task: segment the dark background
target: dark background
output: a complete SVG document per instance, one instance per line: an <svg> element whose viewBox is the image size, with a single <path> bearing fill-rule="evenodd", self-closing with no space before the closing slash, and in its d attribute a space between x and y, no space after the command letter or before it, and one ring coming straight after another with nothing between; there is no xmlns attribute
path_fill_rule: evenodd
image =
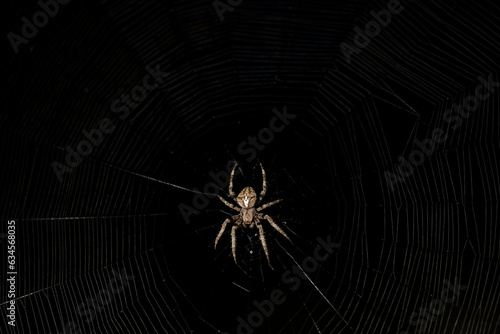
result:
<svg viewBox="0 0 500 334"><path fill-rule="evenodd" d="M379 333L418 332L419 327L409 325L412 313L428 307L440 295L447 279L468 287L428 325L427 333L496 333L500 329L497 303L499 295L498 163L498 90L477 109L414 173L393 191L388 188L383 172L396 168L399 154L408 157L415 139L427 139L435 128L450 129L443 121L444 111L474 92L480 75L498 77L498 5L491 1L401 2L405 8L348 64L338 45L354 41L354 28L373 20L369 13L387 8L387 1L244 1L220 20L211 1L75 1L59 6L59 12L15 53L7 37L10 31L20 35L23 15L30 19L41 8L36 1L7 2L1 11L2 51L1 177L1 233L7 233L7 220L16 219L16 302L17 326L6 326L7 284L0 284L1 331L7 333L59 333L71 321L84 333L236 333L238 315L244 318L255 309L253 301L267 299L274 288L283 290L287 299L254 333ZM272 262L268 265L254 230L238 230L238 267L232 259L229 233L225 234L214 251L213 241L230 210L215 198L186 224L178 208L181 203L192 205L195 192L211 181L209 173L225 170L228 161L239 161L241 174L235 178L235 192L249 185L261 190L260 160L266 169L269 187L265 202L280 198L285 201L266 210L291 235L293 245L264 223ZM67 145L75 148L83 138L82 131L95 128L106 117L117 127L60 183L51 166L54 161L64 162ZM314 253L318 237L330 237L341 246L293 292L282 280L282 273ZM170 73L123 122L111 109L112 102L142 82L148 65ZM249 163L237 147L270 124L274 108L284 109L297 116ZM89 321L76 310L110 283L112 270L123 269L135 278ZM6 242L2 238L2 259L7 259ZM227 198L227 188L220 193Z"/></svg>

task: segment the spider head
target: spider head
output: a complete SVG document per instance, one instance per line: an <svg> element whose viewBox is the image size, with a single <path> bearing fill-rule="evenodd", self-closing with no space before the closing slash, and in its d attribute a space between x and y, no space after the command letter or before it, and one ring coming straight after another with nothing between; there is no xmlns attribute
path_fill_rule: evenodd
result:
<svg viewBox="0 0 500 334"><path fill-rule="evenodd" d="M251 208L255 206L257 200L257 196L256 193L252 187L245 187L238 195L236 199L239 205L243 208Z"/></svg>

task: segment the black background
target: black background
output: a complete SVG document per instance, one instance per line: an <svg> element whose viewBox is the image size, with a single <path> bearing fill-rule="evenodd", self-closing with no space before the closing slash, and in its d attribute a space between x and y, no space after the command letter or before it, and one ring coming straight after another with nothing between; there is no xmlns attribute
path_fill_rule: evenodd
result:
<svg viewBox="0 0 500 334"><path fill-rule="evenodd" d="M236 333L238 315L245 317L255 309L251 302L268 298L272 289L283 289L287 299L254 333L396 333L404 329L417 334L417 327L407 325L412 313L428 306L440 293L446 280L457 280L468 288L429 325L428 333L496 333L498 329L498 162L498 90L412 174L392 192L387 186L383 172L396 168L399 154L408 157L415 139L427 138L434 128L448 128L443 118L444 111L474 92L480 75L498 77L498 6L492 2L402 2L404 9L348 64L338 45L354 41L354 28L372 20L369 11L387 8L387 2L349 1L244 1L220 21L211 1L73 1L60 7L58 13L16 54L7 37L9 32L20 34L23 15L29 18L41 8L36 2L10 2L2 8L2 100L1 131L2 233L7 233L7 220L16 219L17 257L17 327L6 326L2 315L2 333L56 333L73 320L84 333ZM195 194L185 189L202 189L211 180L209 173L225 170L228 161L239 161L241 173L235 179L236 192L249 185L261 191L260 160L266 169L269 187L265 202L280 198L285 201L267 210L292 238L292 245L265 224L272 266L268 265L254 230L238 230L238 267L232 260L229 233L223 236L216 251L212 244L229 210L216 198L186 223L180 212L179 204L192 205ZM117 127L60 183L51 166L54 161L64 162L67 146L76 147L83 138L82 131L95 128L106 117ZM282 280L282 273L314 252L317 237L329 237L341 245L295 293ZM123 122L111 110L112 102L141 82L148 65L170 73ZM108 284L111 271L123 268L135 279L88 323L76 311L79 305ZM274 110L285 108L296 117L250 162L237 146L269 125ZM1 314L7 314L7 286L1 284ZM2 256L6 259L6 242L2 242Z"/></svg>

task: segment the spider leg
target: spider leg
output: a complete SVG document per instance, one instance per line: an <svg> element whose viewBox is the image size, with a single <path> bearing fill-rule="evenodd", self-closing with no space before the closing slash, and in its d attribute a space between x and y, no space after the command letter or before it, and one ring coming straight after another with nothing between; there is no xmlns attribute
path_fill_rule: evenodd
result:
<svg viewBox="0 0 500 334"><path fill-rule="evenodd" d="M241 210L236 206L235 205L230 203L222 197L219 195L217 195L220 200L226 205L234 210L239 211Z"/></svg>
<svg viewBox="0 0 500 334"><path fill-rule="evenodd" d="M255 222L256 220L256 224L259 230L259 235L261 243L265 253L267 259L269 264L270 264L269 253L268 255L268 250L264 234L264 231L262 226L259 220L256 217Z"/></svg>
<svg viewBox="0 0 500 334"><path fill-rule="evenodd" d="M227 224L233 221L239 217L239 215L236 215L226 219L223 223L221 228L216 238L214 246L214 249L216 249L217 244L219 240L226 228Z"/></svg>
<svg viewBox="0 0 500 334"><path fill-rule="evenodd" d="M273 228L274 228L281 234L285 237L291 242L292 242L291 240L286 234L274 221L270 216L266 214L262 218L266 219ZM260 215L262 215L261 213Z"/></svg>
<svg viewBox="0 0 500 334"><path fill-rule="evenodd" d="M232 242L232 252L235 263L237 264L236 253L236 234L235 232L239 225L234 225L232 228L231 232Z"/></svg>
<svg viewBox="0 0 500 334"><path fill-rule="evenodd" d="M230 197L234 199L236 196L236 195L233 190L233 181L235 170L238 164L236 161L235 164L233 167L230 177L229 190L228 188Z"/></svg>
<svg viewBox="0 0 500 334"><path fill-rule="evenodd" d="M282 199L278 199L278 200L273 201L263 205L255 210L258 212L259 212L269 207L282 201Z"/></svg>
<svg viewBox="0 0 500 334"><path fill-rule="evenodd" d="M266 177L266 173L261 163L259 162L262 172L263 181L262 190L259 197L259 201L265 196L267 189Z"/></svg>

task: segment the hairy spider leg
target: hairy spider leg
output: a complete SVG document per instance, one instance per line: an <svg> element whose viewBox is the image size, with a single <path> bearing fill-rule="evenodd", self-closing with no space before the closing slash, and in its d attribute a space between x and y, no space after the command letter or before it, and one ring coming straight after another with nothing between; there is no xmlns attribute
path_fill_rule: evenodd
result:
<svg viewBox="0 0 500 334"><path fill-rule="evenodd" d="M236 234L235 232L239 225L234 225L232 228L231 232L232 244L232 252L235 263L237 264L236 253Z"/></svg>
<svg viewBox="0 0 500 334"><path fill-rule="evenodd" d="M233 167L230 177L229 189L229 194L232 199L233 199L237 196L236 195L233 190L233 181L235 170L238 164L236 161L235 164Z"/></svg>
<svg viewBox="0 0 500 334"><path fill-rule="evenodd" d="M282 201L282 199L278 199L278 200L273 201L263 205L255 210L258 212L259 212L265 209Z"/></svg>
<svg viewBox="0 0 500 334"><path fill-rule="evenodd" d="M220 200L226 205L234 210L238 211L242 210L240 208L235 205L230 203L222 197L219 195L217 195Z"/></svg>
<svg viewBox="0 0 500 334"><path fill-rule="evenodd" d="M238 219L239 217L239 215L235 215L231 217L226 219L223 223L221 228L216 238L214 246L214 249L216 249L217 244L219 240L226 228L227 224L233 221Z"/></svg>
<svg viewBox="0 0 500 334"><path fill-rule="evenodd" d="M285 237L291 242L292 242L291 240L281 228L276 224L272 218L268 215L259 214L259 217L257 218L262 218L267 220L271 226L275 229L281 234Z"/></svg>
<svg viewBox="0 0 500 334"><path fill-rule="evenodd" d="M262 171L262 175L263 181L262 190L259 197L259 202L265 195L267 190L266 173L264 169L264 168L260 162L259 163Z"/></svg>
<svg viewBox="0 0 500 334"><path fill-rule="evenodd" d="M259 219L257 218L255 218L256 223L257 227L259 230L259 237L263 248L267 259L268 260L268 264L270 264L269 253L268 255L268 250L265 238L264 231Z"/></svg>

